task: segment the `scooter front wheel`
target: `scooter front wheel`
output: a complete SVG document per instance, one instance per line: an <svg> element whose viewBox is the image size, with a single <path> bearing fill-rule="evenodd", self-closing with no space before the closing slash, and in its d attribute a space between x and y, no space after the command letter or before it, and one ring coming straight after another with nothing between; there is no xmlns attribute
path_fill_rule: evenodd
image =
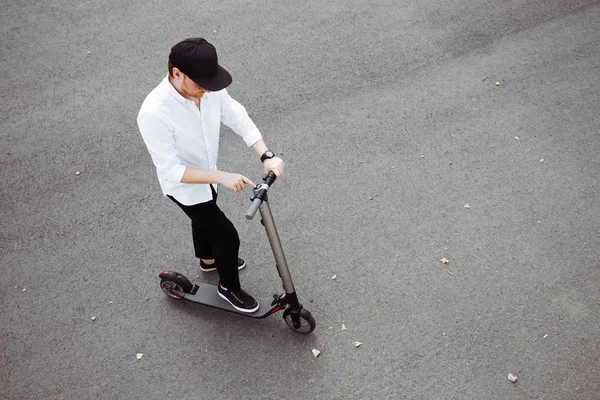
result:
<svg viewBox="0 0 600 400"><path fill-rule="evenodd" d="M291 311L289 308L284 311L283 317L286 323L290 328L299 333L307 334L313 331L316 327L316 322L309 311L303 308L299 312Z"/></svg>

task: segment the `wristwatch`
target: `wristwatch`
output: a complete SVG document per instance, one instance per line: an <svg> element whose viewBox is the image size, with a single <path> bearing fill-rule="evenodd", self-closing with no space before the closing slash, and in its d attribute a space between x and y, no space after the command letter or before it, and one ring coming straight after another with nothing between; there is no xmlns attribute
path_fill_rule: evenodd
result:
<svg viewBox="0 0 600 400"><path fill-rule="evenodd" d="M261 162L263 162L267 159L271 159L275 157L275 155L272 151L268 150L264 152L260 159L261 159Z"/></svg>

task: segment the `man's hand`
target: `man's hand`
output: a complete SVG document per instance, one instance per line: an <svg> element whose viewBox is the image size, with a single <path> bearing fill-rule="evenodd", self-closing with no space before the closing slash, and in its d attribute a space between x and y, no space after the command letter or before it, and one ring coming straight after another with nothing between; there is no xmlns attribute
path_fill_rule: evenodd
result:
<svg viewBox="0 0 600 400"><path fill-rule="evenodd" d="M283 174L284 170L284 164L283 160L277 157L274 157L270 159L266 159L263 164L265 169L265 174L267 174L271 171L273 171L277 177L278 178Z"/></svg>
<svg viewBox="0 0 600 400"><path fill-rule="evenodd" d="M252 181L244 176L239 174L226 172L222 172L222 176L220 178L217 183L225 186L230 189L235 193L242 191L244 189L245 185L249 185L253 188L257 187Z"/></svg>

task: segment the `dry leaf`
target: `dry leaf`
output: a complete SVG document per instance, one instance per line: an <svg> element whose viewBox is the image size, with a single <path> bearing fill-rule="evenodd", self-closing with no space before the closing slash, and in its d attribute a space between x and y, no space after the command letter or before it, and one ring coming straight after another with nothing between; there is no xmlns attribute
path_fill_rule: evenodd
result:
<svg viewBox="0 0 600 400"><path fill-rule="evenodd" d="M332 278L332 280L336 280L337 279L337 275L333 275Z"/></svg>
<svg viewBox="0 0 600 400"><path fill-rule="evenodd" d="M514 137L515 140L519 140L519 137L517 136Z"/></svg>
<svg viewBox="0 0 600 400"><path fill-rule="evenodd" d="M517 376L512 375L514 374L509 373L508 375L508 379L512 382L515 383L517 380Z"/></svg>
<svg viewBox="0 0 600 400"><path fill-rule="evenodd" d="M441 262L444 264L449 264L449 259L445 257L442 259L441 258Z"/></svg>
<svg viewBox="0 0 600 400"><path fill-rule="evenodd" d="M544 159L540 159L539 163L540 161L540 163L544 163Z"/></svg>
<svg viewBox="0 0 600 400"><path fill-rule="evenodd" d="M21 290L23 291L24 292L28 289L25 288Z"/></svg>
<svg viewBox="0 0 600 400"><path fill-rule="evenodd" d="M500 82L498 80L496 83L496 86L500 86Z"/></svg>
<svg viewBox="0 0 600 400"><path fill-rule="evenodd" d="M374 198L375 197L371 196L370 195L369 200L374 200Z"/></svg>
<svg viewBox="0 0 600 400"><path fill-rule="evenodd" d="M464 208L470 209L471 207L469 203L466 203L464 206Z"/></svg>
<svg viewBox="0 0 600 400"><path fill-rule="evenodd" d="M486 81L484 80L488 79L488 76L484 76L482 80L482 81Z"/></svg>
<svg viewBox="0 0 600 400"><path fill-rule="evenodd" d="M341 330L344 331L347 329L345 325L346 324L342 324L341 326Z"/></svg>
<svg viewBox="0 0 600 400"><path fill-rule="evenodd" d="M447 270L448 274L453 275L455 274L451 272L452 271Z"/></svg>
<svg viewBox="0 0 600 400"><path fill-rule="evenodd" d="M80 171L76 171L75 175L76 174L78 177L80 175Z"/></svg>
<svg viewBox="0 0 600 400"><path fill-rule="evenodd" d="M354 347L359 347L363 344L361 342L355 341L352 343L356 346Z"/></svg>
<svg viewBox="0 0 600 400"><path fill-rule="evenodd" d="M143 353L136 353L136 357L139 361L144 355Z"/></svg>
<svg viewBox="0 0 600 400"><path fill-rule="evenodd" d="M317 349L312 349L312 352L315 357L318 357L321 353L321 351Z"/></svg>
<svg viewBox="0 0 600 400"><path fill-rule="evenodd" d="M97 320L96 319L96 316L92 316L91 319L93 321Z"/></svg>

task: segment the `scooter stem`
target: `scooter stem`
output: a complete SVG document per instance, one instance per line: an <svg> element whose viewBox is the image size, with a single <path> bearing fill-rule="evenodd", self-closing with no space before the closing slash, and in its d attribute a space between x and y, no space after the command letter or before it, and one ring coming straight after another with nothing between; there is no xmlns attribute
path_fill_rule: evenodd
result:
<svg viewBox="0 0 600 400"><path fill-rule="evenodd" d="M260 207L261 216L276 262L276 266L283 283L283 286L287 294L295 293L295 291L288 265L285 256L281 243L270 207L268 203L268 199L265 199Z"/></svg>

